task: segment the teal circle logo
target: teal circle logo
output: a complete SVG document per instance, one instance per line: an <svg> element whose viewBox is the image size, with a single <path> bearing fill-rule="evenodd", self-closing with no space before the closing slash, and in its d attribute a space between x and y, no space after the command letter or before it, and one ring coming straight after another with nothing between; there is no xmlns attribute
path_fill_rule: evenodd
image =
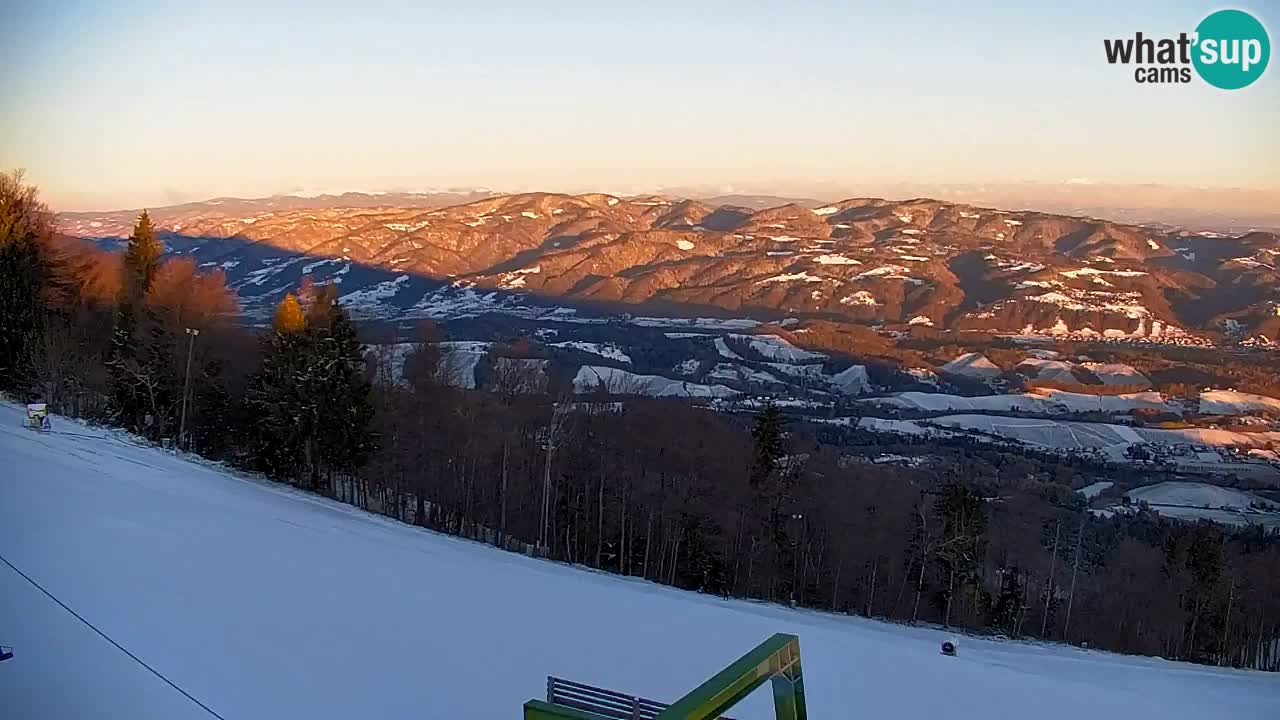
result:
<svg viewBox="0 0 1280 720"><path fill-rule="evenodd" d="M1243 88L1255 82L1266 69L1270 54L1269 38L1263 25L1250 14L1239 10L1230 9L1217 11L1204 18L1196 28L1196 45L1192 59L1194 67L1203 80L1217 88L1231 90Z"/></svg>

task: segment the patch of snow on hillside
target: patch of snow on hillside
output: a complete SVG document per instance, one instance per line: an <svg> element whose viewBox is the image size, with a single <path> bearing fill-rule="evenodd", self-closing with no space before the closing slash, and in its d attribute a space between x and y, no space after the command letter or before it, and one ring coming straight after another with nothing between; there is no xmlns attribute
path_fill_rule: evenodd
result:
<svg viewBox="0 0 1280 720"><path fill-rule="evenodd" d="M980 353L972 352L960 356L943 365L941 369L946 372L954 374L984 377L993 377L1002 373L1001 369Z"/></svg>
<svg viewBox="0 0 1280 720"><path fill-rule="evenodd" d="M1061 271L1060 274L1073 279L1083 276L1092 276L1105 275L1130 278L1148 275L1144 271L1127 270L1100 270L1095 268L1087 267L1073 270Z"/></svg>
<svg viewBox="0 0 1280 720"><path fill-rule="evenodd" d="M865 271L854 277L859 278L884 277L904 274L909 272L908 268L898 265L886 265Z"/></svg>
<svg viewBox="0 0 1280 720"><path fill-rule="evenodd" d="M741 360L743 359L732 350L728 346L724 338L722 337L717 337L714 342L714 346L720 356L728 359Z"/></svg>
<svg viewBox="0 0 1280 720"><path fill-rule="evenodd" d="M1077 382L1073 372L1074 367L1071 363L1058 360L1035 358L1027 358L1016 366L1018 371L1035 379L1071 383Z"/></svg>
<svg viewBox="0 0 1280 720"><path fill-rule="evenodd" d="M676 244L679 249L687 251L695 249L695 245L693 242L683 239L679 239L681 240L677 240Z"/></svg>
<svg viewBox="0 0 1280 720"><path fill-rule="evenodd" d="M718 363L704 376L708 380L717 380L727 382L764 385L774 385L781 384L777 378L767 372L740 365L725 363Z"/></svg>
<svg viewBox="0 0 1280 720"><path fill-rule="evenodd" d="M487 354L493 343L470 341L439 343L442 350L438 372L444 384L467 389L475 389L477 384L475 373L477 366Z"/></svg>
<svg viewBox="0 0 1280 720"><path fill-rule="evenodd" d="M832 376L831 383L844 394L853 395L864 393L869 389L870 384L866 366L862 365L854 365Z"/></svg>
<svg viewBox="0 0 1280 720"><path fill-rule="evenodd" d="M402 232L415 231L429 225L429 221L421 221L416 223L384 223L385 228Z"/></svg>
<svg viewBox="0 0 1280 720"><path fill-rule="evenodd" d="M1151 250L1160 250L1161 246L1155 241L1149 239L1147 242Z"/></svg>
<svg viewBox="0 0 1280 720"><path fill-rule="evenodd" d="M595 366L582 366L574 378L575 393L590 393L602 388L609 392L619 394L637 394L658 397L731 397L739 395L737 391L722 385L705 385L653 375L643 375L611 367Z"/></svg>
<svg viewBox="0 0 1280 720"><path fill-rule="evenodd" d="M860 305L873 306L878 304L877 300L873 294L863 289L841 299L840 303L846 305Z"/></svg>
<svg viewBox="0 0 1280 720"><path fill-rule="evenodd" d="M1273 503L1253 494L1232 488L1223 487L1202 483L1169 481L1141 487L1128 491L1125 495L1133 502L1145 502L1152 505L1165 505L1215 509L1248 510L1252 507L1263 506L1280 508L1280 504Z"/></svg>
<svg viewBox="0 0 1280 720"><path fill-rule="evenodd" d="M522 211L520 216L532 219L536 219L540 217L540 214L530 211Z"/></svg>
<svg viewBox="0 0 1280 720"><path fill-rule="evenodd" d="M339 304L351 308L355 315L367 315L378 311L382 301L394 298L397 294L411 279L409 275L401 275L393 280L381 282L363 289L340 295L338 299Z"/></svg>
<svg viewBox="0 0 1280 720"><path fill-rule="evenodd" d="M907 228L905 229L901 229L899 232L904 235L920 235L921 231L917 229L911 228Z"/></svg>
<svg viewBox="0 0 1280 720"><path fill-rule="evenodd" d="M1098 481L1074 491L1089 500L1098 496L1106 490L1114 486L1114 482L1108 481Z"/></svg>
<svg viewBox="0 0 1280 720"><path fill-rule="evenodd" d="M794 242L798 242L800 238L792 236L778 236L770 238L776 242L789 243Z"/></svg>
<svg viewBox="0 0 1280 720"><path fill-rule="evenodd" d="M937 386L938 382L937 374L933 370L926 368L909 368L905 370L906 374L912 378L915 382L926 385Z"/></svg>
<svg viewBox="0 0 1280 720"><path fill-rule="evenodd" d="M933 327L934 323L932 319L927 316L921 315L911 318L908 322L909 325L918 325L922 326Z"/></svg>
<svg viewBox="0 0 1280 720"><path fill-rule="evenodd" d="M642 316L631 318L629 322L638 326L651 327L680 327L693 328L701 330L745 330L753 328L761 324L760 321L744 318L710 318L706 317L690 318L647 317Z"/></svg>
<svg viewBox="0 0 1280 720"><path fill-rule="evenodd" d="M979 213L972 213L965 211L960 211L960 217L968 219L979 219L982 215Z"/></svg>
<svg viewBox="0 0 1280 720"><path fill-rule="evenodd" d="M553 347L572 349L597 355L628 364L632 364L632 359L617 345L610 343L599 343L580 341L566 341L549 344Z"/></svg>
<svg viewBox="0 0 1280 720"><path fill-rule="evenodd" d="M834 206L827 206L811 210L816 215L823 216L833 214L839 212L839 208Z"/></svg>
<svg viewBox="0 0 1280 720"><path fill-rule="evenodd" d="M798 365L787 363L773 362L769 362L764 364L774 371L793 377L812 380L826 380L822 365L818 364Z"/></svg>
<svg viewBox="0 0 1280 720"><path fill-rule="evenodd" d="M689 358L683 361L675 366L672 370L678 374L685 375L692 375L697 371L701 363L696 359Z"/></svg>
<svg viewBox="0 0 1280 720"><path fill-rule="evenodd" d="M1228 415L1233 414L1246 414L1259 411L1263 411L1280 414L1280 399L1260 395L1227 390L1213 390L1200 393L1199 400L1200 414Z"/></svg>
<svg viewBox="0 0 1280 720"><path fill-rule="evenodd" d="M804 350L793 345L784 339L775 335L745 335L736 334L729 336L736 340L748 342L753 350L769 360L802 363L820 361L827 358L825 354Z"/></svg>
<svg viewBox="0 0 1280 720"><path fill-rule="evenodd" d="M810 275L803 271L797 273L783 274L778 275L759 281L759 283L792 282L796 281L809 282L822 282L822 278Z"/></svg>
<svg viewBox="0 0 1280 720"><path fill-rule="evenodd" d="M1095 375L1105 385L1151 385L1149 379L1130 365L1118 363L1093 363L1087 362L1082 365Z"/></svg>
<svg viewBox="0 0 1280 720"><path fill-rule="evenodd" d="M513 289L525 287L526 281L525 276L531 274L539 274L541 271L540 265L508 272L500 274L499 286L508 289Z"/></svg>
<svg viewBox="0 0 1280 720"><path fill-rule="evenodd" d="M252 271L246 274L244 284L248 284L257 286L261 286L274 276L289 267L305 260L307 256L299 256L299 257L280 263L275 263L267 267ZM324 264L324 262L333 262L333 260L317 262L316 265Z"/></svg>
<svg viewBox="0 0 1280 720"><path fill-rule="evenodd" d="M814 257L814 262L824 265L862 265L861 261L838 254L825 254Z"/></svg>

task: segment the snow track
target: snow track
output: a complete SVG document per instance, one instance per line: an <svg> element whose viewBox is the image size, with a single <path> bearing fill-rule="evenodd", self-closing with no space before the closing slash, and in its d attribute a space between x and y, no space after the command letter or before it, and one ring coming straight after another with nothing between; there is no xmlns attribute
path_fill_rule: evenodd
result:
<svg viewBox="0 0 1280 720"><path fill-rule="evenodd" d="M463 717L490 720L518 718L523 701L542 695L548 673L663 700L677 698L775 631L800 635L810 718L990 720L1033 708L1038 720L1267 718L1280 703L1277 676L1020 643L965 640L956 659L938 654L942 632L705 596L525 557L411 527L278 485L240 477L215 467L123 441L121 436L54 417L55 433L38 434L19 427L21 410L0 402L0 554L123 647L228 720ZM206 713L0 564L0 639L17 653L0 667L0 710L6 718L123 718L208 719ZM732 712L740 720L773 717L766 688Z"/></svg>

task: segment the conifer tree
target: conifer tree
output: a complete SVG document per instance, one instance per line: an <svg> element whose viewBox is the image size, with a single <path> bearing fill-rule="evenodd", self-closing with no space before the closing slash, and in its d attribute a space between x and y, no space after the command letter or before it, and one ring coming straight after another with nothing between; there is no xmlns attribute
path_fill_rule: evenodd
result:
<svg viewBox="0 0 1280 720"><path fill-rule="evenodd" d="M254 427L250 452L257 468L276 479L290 479L298 474L309 429L309 414L303 406L305 399L302 383L306 354L305 321L298 298L289 293L277 307L271 333L262 338L260 353L260 368L251 378L246 397L246 404Z"/></svg>
<svg viewBox="0 0 1280 720"><path fill-rule="evenodd" d="M776 471L779 461L784 456L783 439L783 420L781 412L774 404L768 403L756 418L752 431L755 448L755 461L752 467L751 480L752 487L761 488Z"/></svg>
<svg viewBox="0 0 1280 720"><path fill-rule="evenodd" d="M159 266L159 259L163 252L164 246L157 238L148 212L143 210L128 241L124 259L125 276L124 290L135 304L141 300L152 285Z"/></svg>
<svg viewBox="0 0 1280 720"><path fill-rule="evenodd" d="M326 308L327 322L316 326L320 358L324 365L319 376L323 387L320 438L321 461L338 472L351 473L365 463L373 446L373 437L370 428L374 414L363 349L356 336L355 327L335 299Z"/></svg>
<svg viewBox="0 0 1280 720"><path fill-rule="evenodd" d="M124 258L122 283L113 326L110 364L112 384L112 407L117 419L126 427L137 430L150 430L143 421L150 407L158 404L148 391L160 386L151 373L158 368L155 348L140 354L136 335L144 310L144 299L154 280L164 246L157 239L148 212L143 210L129 239Z"/></svg>
<svg viewBox="0 0 1280 720"><path fill-rule="evenodd" d="M371 428L373 410L362 348L356 337L355 328L339 304L333 286L307 286L301 299L291 294L284 298L275 311L272 333L263 340L261 368L253 378L249 390L248 401L257 429L253 454L260 469L275 477L298 479L314 489L326 470L350 474L365 463L374 445Z"/></svg>

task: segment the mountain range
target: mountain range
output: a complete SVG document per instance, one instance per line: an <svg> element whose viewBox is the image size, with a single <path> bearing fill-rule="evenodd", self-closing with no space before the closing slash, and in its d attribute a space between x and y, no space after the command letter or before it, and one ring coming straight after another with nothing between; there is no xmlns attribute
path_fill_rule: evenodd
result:
<svg viewBox="0 0 1280 720"><path fill-rule="evenodd" d="M622 313L693 316L707 314L768 320L815 318L905 330L915 327L1138 341L1193 343L1280 335L1280 236L1266 231L1232 236L1028 211L1008 211L926 199L899 201L859 198L822 205L812 201L759 208L738 198L699 201L659 195L628 197L539 193L503 195L464 191L423 194L381 194L212 200L154 209L150 212L171 254L193 256L203 268L222 268L250 318L262 318L282 295L304 278L339 283L342 300L358 316L387 319L473 315L491 310L566 318ZM64 233L115 248L133 229L136 210L99 213L63 213L58 220Z"/></svg>

